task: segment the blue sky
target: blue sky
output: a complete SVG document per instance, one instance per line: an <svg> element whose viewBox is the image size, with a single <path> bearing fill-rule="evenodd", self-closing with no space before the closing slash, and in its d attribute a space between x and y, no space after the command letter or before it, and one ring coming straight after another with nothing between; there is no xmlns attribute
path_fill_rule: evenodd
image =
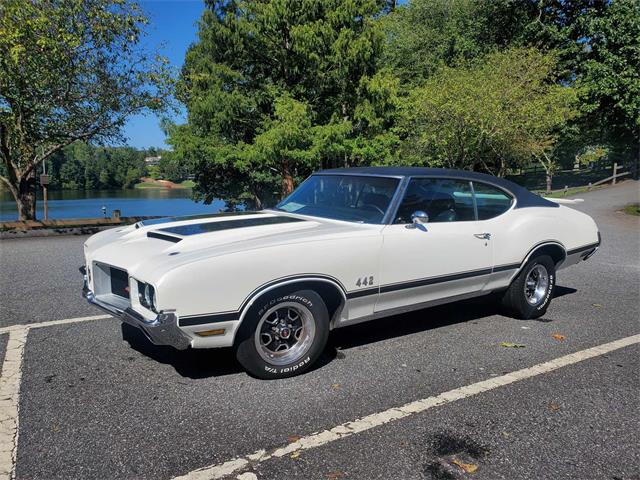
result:
<svg viewBox="0 0 640 480"><path fill-rule="evenodd" d="M159 48L162 55L168 58L172 66L178 69L182 66L187 48L197 39L197 28L196 24L204 9L204 2L200 0L149 0L139 2L149 19L148 34L144 39L146 46L152 50ZM124 133L127 138L126 144L139 148L156 147L165 147L165 136L159 125L160 119L154 115L132 117L125 126Z"/></svg>

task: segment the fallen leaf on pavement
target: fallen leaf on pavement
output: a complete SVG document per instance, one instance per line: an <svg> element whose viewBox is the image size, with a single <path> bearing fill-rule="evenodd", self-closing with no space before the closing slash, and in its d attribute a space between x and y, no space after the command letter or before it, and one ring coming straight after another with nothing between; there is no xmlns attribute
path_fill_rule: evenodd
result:
<svg viewBox="0 0 640 480"><path fill-rule="evenodd" d="M300 440L301 436L295 435L290 435L287 439L287 440L289 443L293 443L299 440Z"/></svg>
<svg viewBox="0 0 640 480"><path fill-rule="evenodd" d="M552 333L552 337L556 340L560 341L564 341L566 338L565 336L558 333L554 333L553 335Z"/></svg>
<svg viewBox="0 0 640 480"><path fill-rule="evenodd" d="M505 431L503 431L502 434L503 436L508 438L508 437L512 436L510 435L512 434Z"/></svg>
<svg viewBox="0 0 640 480"><path fill-rule="evenodd" d="M561 410L561 406L557 404L553 403L552 402L549 406L550 410L551 410L555 412Z"/></svg>
<svg viewBox="0 0 640 480"><path fill-rule="evenodd" d="M340 471L333 471L335 472L331 472L326 475L328 479L333 480L340 478L342 478L345 476L344 472Z"/></svg>
<svg viewBox="0 0 640 480"><path fill-rule="evenodd" d="M602 306L602 304L594 303L591 305L596 308L601 308Z"/></svg>
<svg viewBox="0 0 640 480"><path fill-rule="evenodd" d="M294 451L290 456L290 458L295 459L296 459L300 456L301 452L298 450L299 451Z"/></svg>
<svg viewBox="0 0 640 480"><path fill-rule="evenodd" d="M508 342L502 342L500 345L500 346L508 348L524 348L527 346L523 344L519 344Z"/></svg>
<svg viewBox="0 0 640 480"><path fill-rule="evenodd" d="M478 466L474 464L466 463L463 462L457 459L455 459L451 462L454 464L461 468L461 469L467 473L473 473L478 470Z"/></svg>
<svg viewBox="0 0 640 480"><path fill-rule="evenodd" d="M341 384L337 383L331 385L331 388L335 390L340 390L341 388Z"/></svg>

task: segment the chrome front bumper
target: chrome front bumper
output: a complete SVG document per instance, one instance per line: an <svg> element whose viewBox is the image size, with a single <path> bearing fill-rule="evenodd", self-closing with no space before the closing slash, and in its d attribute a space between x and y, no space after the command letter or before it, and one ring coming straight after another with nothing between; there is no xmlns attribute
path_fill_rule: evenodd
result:
<svg viewBox="0 0 640 480"><path fill-rule="evenodd" d="M152 321L145 318L132 309L128 308L121 310L98 300L89 288L85 267L80 267L80 271L83 275L83 286L82 295L89 303L118 318L123 322L128 324L141 330L148 339L155 345L168 345L180 350L184 350L190 346L191 342L189 338L179 327L177 323L178 317L172 312L160 312Z"/></svg>

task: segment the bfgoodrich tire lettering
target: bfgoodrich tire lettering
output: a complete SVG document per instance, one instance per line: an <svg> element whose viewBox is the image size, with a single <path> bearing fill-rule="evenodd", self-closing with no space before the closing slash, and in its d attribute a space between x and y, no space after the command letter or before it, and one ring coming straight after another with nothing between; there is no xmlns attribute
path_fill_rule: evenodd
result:
<svg viewBox="0 0 640 480"><path fill-rule="evenodd" d="M544 315L552 298L556 279L555 264L550 256L541 255L530 259L511 284L502 298L502 305L506 313L517 318L526 319L538 318Z"/></svg>
<svg viewBox="0 0 640 480"><path fill-rule="evenodd" d="M288 293L280 292L261 298L247 314L239 332L236 353L237 359L250 374L263 379L285 378L302 373L312 366L321 354L326 344L329 331L329 317L327 309L322 299L316 292L309 290L302 290Z"/></svg>

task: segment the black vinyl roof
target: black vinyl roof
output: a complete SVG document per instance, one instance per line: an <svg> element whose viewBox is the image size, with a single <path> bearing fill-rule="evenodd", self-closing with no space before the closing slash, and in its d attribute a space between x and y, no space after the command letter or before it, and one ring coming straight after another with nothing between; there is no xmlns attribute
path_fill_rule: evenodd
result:
<svg viewBox="0 0 640 480"><path fill-rule="evenodd" d="M525 188L515 183L505 179L482 173L471 171L448 169L421 167L355 167L353 168L340 168L323 170L316 173L319 174L344 175L371 175L395 177L401 177L424 176L436 178L448 178L481 182L493 185L503 189L509 192L516 198L517 202L515 208L536 207L546 207L557 208L559 205L531 192Z"/></svg>

